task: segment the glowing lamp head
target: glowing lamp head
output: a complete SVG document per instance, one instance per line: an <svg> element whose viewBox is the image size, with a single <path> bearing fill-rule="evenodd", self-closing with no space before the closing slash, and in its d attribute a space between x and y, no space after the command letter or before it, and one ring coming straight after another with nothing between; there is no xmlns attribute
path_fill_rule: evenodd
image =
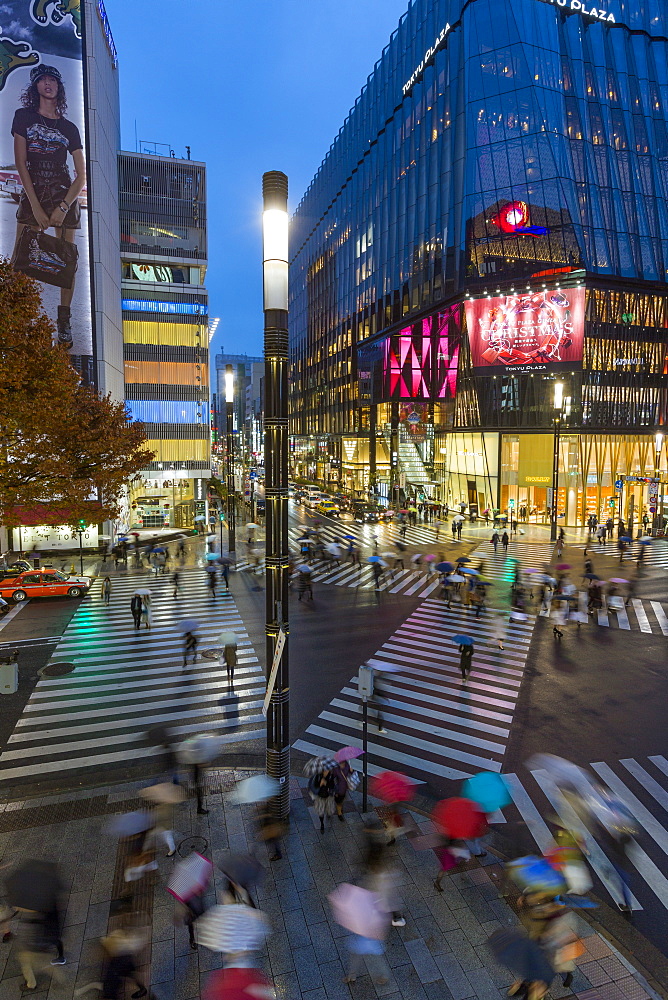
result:
<svg viewBox="0 0 668 1000"><path fill-rule="evenodd" d="M227 403L233 402L234 398L234 374L232 365L227 365L225 375L225 398Z"/></svg>

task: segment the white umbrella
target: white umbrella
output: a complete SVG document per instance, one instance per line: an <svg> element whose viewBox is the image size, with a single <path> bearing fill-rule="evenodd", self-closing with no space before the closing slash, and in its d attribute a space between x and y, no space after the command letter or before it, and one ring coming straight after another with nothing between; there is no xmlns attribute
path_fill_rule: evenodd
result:
<svg viewBox="0 0 668 1000"><path fill-rule="evenodd" d="M238 638L235 632L231 631L226 631L221 633L218 640L221 646L233 646L236 648L238 644Z"/></svg>
<svg viewBox="0 0 668 1000"><path fill-rule="evenodd" d="M145 588L143 589L139 589L135 591L135 596L146 596L150 597L152 593L150 589Z"/></svg>
<svg viewBox="0 0 668 1000"><path fill-rule="evenodd" d="M228 953L254 951L260 949L270 932L268 918L263 912L245 904L228 904L214 906L197 919L194 925L197 943L213 951Z"/></svg>
<svg viewBox="0 0 668 1000"><path fill-rule="evenodd" d="M460 583L465 582L465 577L460 574L452 574L454 575L446 576L444 579L446 583L451 582Z"/></svg>
<svg viewBox="0 0 668 1000"><path fill-rule="evenodd" d="M465 518L462 514L458 514L453 517L453 521L461 521L465 520Z"/></svg>
<svg viewBox="0 0 668 1000"><path fill-rule="evenodd" d="M218 754L222 745L222 738L211 734L201 734L187 738L178 748L177 754L181 762L185 764L201 764L208 763L214 759Z"/></svg>
<svg viewBox="0 0 668 1000"><path fill-rule="evenodd" d="M559 756L547 753L539 753L532 756L527 763L531 770L545 770L559 787L563 785L567 787L573 787L586 794L591 794L593 784L588 774L579 766Z"/></svg>
<svg viewBox="0 0 668 1000"><path fill-rule="evenodd" d="M312 569L309 565L305 564L301 564L297 566L297 570L302 573L311 573Z"/></svg>
<svg viewBox="0 0 668 1000"><path fill-rule="evenodd" d="M256 529L259 527L256 523L252 522L248 522L245 527L248 529Z"/></svg>
<svg viewBox="0 0 668 1000"><path fill-rule="evenodd" d="M327 552L335 556L341 556L341 546L334 542L332 542L325 545L325 548Z"/></svg>
<svg viewBox="0 0 668 1000"><path fill-rule="evenodd" d="M230 801L237 804L245 804L264 801L278 795L280 791L280 787L277 781L264 774L258 774L237 783L230 797Z"/></svg>

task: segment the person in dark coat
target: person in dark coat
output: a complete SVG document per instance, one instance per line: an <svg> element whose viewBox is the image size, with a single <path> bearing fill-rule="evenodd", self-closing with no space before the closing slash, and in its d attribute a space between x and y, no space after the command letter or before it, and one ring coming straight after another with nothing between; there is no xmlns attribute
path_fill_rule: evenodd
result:
<svg viewBox="0 0 668 1000"><path fill-rule="evenodd" d="M326 816L332 816L335 811L336 780L331 770L326 769L313 775L309 780L308 791L313 803L315 811L320 820L320 832L324 834L325 828L324 821Z"/></svg>
<svg viewBox="0 0 668 1000"><path fill-rule="evenodd" d="M460 658L460 669L462 676L462 684L466 685L468 681L468 676L470 672L472 663L472 657L474 649L473 644L462 644L459 646Z"/></svg>
<svg viewBox="0 0 668 1000"><path fill-rule="evenodd" d="M130 606L135 628L140 628L141 616L143 604L141 596L138 594L134 594L130 602Z"/></svg>
<svg viewBox="0 0 668 1000"><path fill-rule="evenodd" d="M348 760L346 760L338 763L337 767L333 769L332 773L334 777L336 786L334 798L335 802L336 811L339 821L344 822L343 809L343 804L349 789L348 779L352 776L353 771Z"/></svg>

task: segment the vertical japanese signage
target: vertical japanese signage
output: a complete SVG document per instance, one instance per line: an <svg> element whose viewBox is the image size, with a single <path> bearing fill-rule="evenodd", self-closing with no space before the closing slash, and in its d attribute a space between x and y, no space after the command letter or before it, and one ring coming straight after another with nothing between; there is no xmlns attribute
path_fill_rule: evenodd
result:
<svg viewBox="0 0 668 1000"><path fill-rule="evenodd" d="M473 368L476 375L491 375L545 371L556 372L581 366L583 347L585 289L575 288L470 300L466 304L466 316Z"/></svg>
<svg viewBox="0 0 668 1000"><path fill-rule="evenodd" d="M93 353L86 180L82 24L83 4L61 0L4 0L0 5L0 256L11 259L15 268L39 280L44 310L54 324L54 337L74 355L91 357Z"/></svg>

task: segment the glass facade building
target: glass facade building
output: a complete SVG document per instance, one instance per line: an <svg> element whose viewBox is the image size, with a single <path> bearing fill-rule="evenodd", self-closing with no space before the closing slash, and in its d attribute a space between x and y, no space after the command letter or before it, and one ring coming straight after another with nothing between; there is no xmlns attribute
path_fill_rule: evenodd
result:
<svg viewBox="0 0 668 1000"><path fill-rule="evenodd" d="M132 488L132 522L144 527L193 526L195 516L204 513L206 491L201 484L210 477L210 448L208 296L204 285L207 261L206 172L203 163L152 154L119 153L119 189L122 302L126 404L132 418L145 424L149 448L156 453L153 462L141 473L141 483Z"/></svg>
<svg viewBox="0 0 668 1000"><path fill-rule="evenodd" d="M290 321L293 462L296 474L393 499L415 491L447 502L524 511L527 519L545 519L551 504L555 420L560 431L557 509L566 524L580 524L591 514L661 512L663 489L649 481L666 468L665 438L668 348L668 8L663 0L606 0L604 7L574 0L414 0L394 32L295 213L291 224ZM554 410L556 382L563 384L563 407Z"/></svg>

